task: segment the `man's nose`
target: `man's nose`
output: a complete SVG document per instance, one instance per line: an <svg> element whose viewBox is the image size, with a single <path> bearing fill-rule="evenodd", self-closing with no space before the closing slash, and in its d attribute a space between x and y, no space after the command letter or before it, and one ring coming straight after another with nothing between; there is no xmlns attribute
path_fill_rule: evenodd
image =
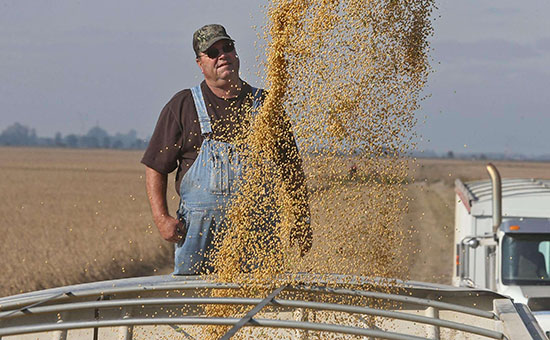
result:
<svg viewBox="0 0 550 340"><path fill-rule="evenodd" d="M227 57L230 52L225 52L221 49L219 50L220 54L218 57L218 59L225 58L223 59L227 58Z"/></svg>

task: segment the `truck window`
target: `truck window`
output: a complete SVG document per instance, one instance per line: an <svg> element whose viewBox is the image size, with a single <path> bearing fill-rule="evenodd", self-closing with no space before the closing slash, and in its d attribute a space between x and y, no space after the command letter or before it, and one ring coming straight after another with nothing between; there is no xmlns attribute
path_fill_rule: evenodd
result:
<svg viewBox="0 0 550 340"><path fill-rule="evenodd" d="M508 234L503 237L502 244L502 282L506 285L550 285L550 279L549 275L550 267L550 235L546 234Z"/></svg>

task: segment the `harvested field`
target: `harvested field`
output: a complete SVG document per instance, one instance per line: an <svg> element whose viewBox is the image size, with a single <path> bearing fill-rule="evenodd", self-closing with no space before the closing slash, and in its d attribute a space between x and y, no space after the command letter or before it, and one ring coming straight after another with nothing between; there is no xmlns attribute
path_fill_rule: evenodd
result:
<svg viewBox="0 0 550 340"><path fill-rule="evenodd" d="M44 288L84 282L170 272L172 260L172 246L161 239L152 221L145 192L144 169L139 162L142 152L136 151L13 148L0 148L0 168L2 173L0 207L0 255L2 259L0 266L0 296ZM411 279L432 282L449 283L452 265L453 206L453 181L458 177L469 180L487 177L483 161L436 160L422 159L413 166L415 183L406 185L410 199L409 212L403 216L402 228L410 233L410 254L407 260ZM527 177L550 178L550 163L495 162L503 177ZM175 192L170 184L169 197L174 195L171 201L171 212L178 205ZM333 225L335 234L344 226ZM322 240L315 239L314 247L322 245ZM353 188L353 181L345 184Z"/></svg>
<svg viewBox="0 0 550 340"><path fill-rule="evenodd" d="M145 191L144 169L140 163L141 151L122 151L58 149L0 148L0 166L2 177L0 184L1 199L0 210L0 245L2 261L0 265L0 296L38 289L80 282L89 282L103 279L155 274L157 268L165 268L170 262L172 248L160 239L151 219Z"/></svg>

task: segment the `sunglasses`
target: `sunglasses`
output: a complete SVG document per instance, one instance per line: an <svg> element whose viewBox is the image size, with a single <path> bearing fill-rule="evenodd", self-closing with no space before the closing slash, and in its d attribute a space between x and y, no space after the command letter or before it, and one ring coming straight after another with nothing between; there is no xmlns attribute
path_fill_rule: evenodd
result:
<svg viewBox="0 0 550 340"><path fill-rule="evenodd" d="M218 49L211 47L204 52L210 59L214 59L218 57L222 52ZM233 42L229 42L225 44L224 44L221 49L224 53L229 53L233 51L234 51L235 47Z"/></svg>

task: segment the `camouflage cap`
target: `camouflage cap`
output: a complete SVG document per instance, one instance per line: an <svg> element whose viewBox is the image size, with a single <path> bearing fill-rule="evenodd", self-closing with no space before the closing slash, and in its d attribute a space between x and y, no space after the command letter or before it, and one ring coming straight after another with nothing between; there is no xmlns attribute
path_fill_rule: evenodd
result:
<svg viewBox="0 0 550 340"><path fill-rule="evenodd" d="M210 24L202 27L193 33L193 48L197 57L200 53L205 51L216 42L224 39L234 41L227 33L225 29L222 25L216 24Z"/></svg>

